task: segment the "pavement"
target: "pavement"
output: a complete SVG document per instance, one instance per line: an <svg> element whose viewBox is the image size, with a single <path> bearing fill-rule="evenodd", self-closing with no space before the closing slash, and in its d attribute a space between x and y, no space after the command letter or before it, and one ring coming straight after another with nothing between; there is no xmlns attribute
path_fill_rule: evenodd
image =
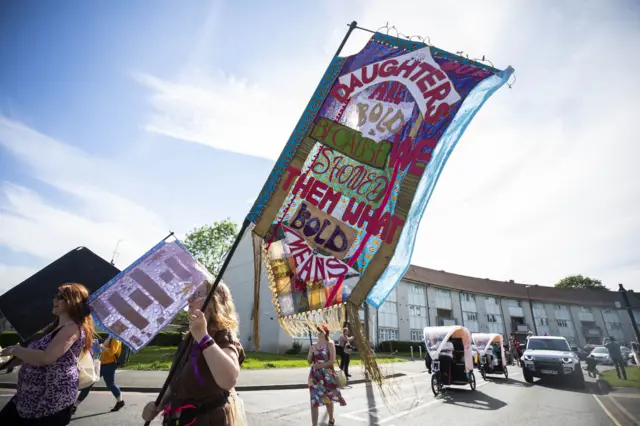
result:
<svg viewBox="0 0 640 426"><path fill-rule="evenodd" d="M353 384L341 391L348 405L335 408L336 425L351 425L395 426L428 424L432 426L459 424L494 426L498 424L537 426L561 425L566 426L625 426L638 424L638 393L615 390L606 395L598 395L598 388L593 379L588 379L586 389L569 388L559 383L536 380L532 385L525 382L518 367L510 368L509 380L499 375L484 382L477 373L477 390L472 392L468 387L452 387L436 398L432 395L429 377L422 363L414 362L417 373L390 379L384 397L375 385ZM250 426L289 426L310 424L309 396L308 391L300 389L241 392ZM92 392L80 407L70 424L78 426L142 425L141 414L143 406L155 396L142 393L123 393L127 405L118 413L108 412L115 402L109 392ZM10 398L12 391L0 389L0 408ZM320 408L320 425L326 425L328 420L326 410ZM158 418L152 424L162 424Z"/></svg>
<svg viewBox="0 0 640 426"><path fill-rule="evenodd" d="M238 392L301 389L307 389L308 368L289 368L287 369L274 369L242 370L236 388ZM116 375L116 382L123 392L140 392L159 393L168 375L168 371L151 371L117 370ZM386 378L400 377L417 373L424 370L424 361L409 361L396 363L378 364ZM13 373L0 375L0 389L15 389L17 381L18 368ZM352 376L348 381L352 384L358 384L366 382L362 368L354 365L349 368ZM108 390L102 379L94 386L94 390Z"/></svg>

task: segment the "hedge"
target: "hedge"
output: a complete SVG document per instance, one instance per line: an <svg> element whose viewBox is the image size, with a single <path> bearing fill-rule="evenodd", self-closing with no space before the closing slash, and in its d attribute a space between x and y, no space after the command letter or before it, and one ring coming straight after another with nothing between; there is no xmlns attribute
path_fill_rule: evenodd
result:
<svg viewBox="0 0 640 426"><path fill-rule="evenodd" d="M177 332L159 332L149 344L149 346L178 346L184 334ZM10 331L11 332L4 332L0 333L0 346L5 347L18 344L20 340L18 334ZM109 335L106 333L98 333L101 340L105 340Z"/></svg>
<svg viewBox="0 0 640 426"><path fill-rule="evenodd" d="M414 347L414 351L417 351L419 346L421 346L424 353L425 349L425 345L424 342L406 341L384 341L379 343L378 348L378 352L396 352L394 351L403 352L410 352L410 347Z"/></svg>

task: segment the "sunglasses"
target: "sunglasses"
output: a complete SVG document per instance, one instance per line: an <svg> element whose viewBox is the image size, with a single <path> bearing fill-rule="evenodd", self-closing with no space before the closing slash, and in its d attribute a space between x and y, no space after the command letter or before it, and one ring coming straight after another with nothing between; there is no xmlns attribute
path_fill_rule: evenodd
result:
<svg viewBox="0 0 640 426"><path fill-rule="evenodd" d="M56 300L60 301L65 300L65 296L61 293L57 293L54 297Z"/></svg>
<svg viewBox="0 0 640 426"><path fill-rule="evenodd" d="M201 294L201 292L199 291L197 291L191 295L188 299L188 302L193 302L198 300L203 299L206 297L206 294Z"/></svg>

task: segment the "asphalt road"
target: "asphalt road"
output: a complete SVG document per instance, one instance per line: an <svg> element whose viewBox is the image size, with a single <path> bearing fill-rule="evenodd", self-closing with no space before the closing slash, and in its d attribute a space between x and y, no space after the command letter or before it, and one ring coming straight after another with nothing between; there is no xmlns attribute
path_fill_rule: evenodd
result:
<svg viewBox="0 0 640 426"><path fill-rule="evenodd" d="M343 390L343 395L347 401L347 407L336 407L336 425L381 425L392 426L421 424L440 425L462 424L469 425L561 425L565 426L614 425L592 394L595 389L578 390L551 383L536 381L533 385L525 383L519 371L513 370L509 380L498 377L485 383L478 375L478 387L474 393L467 388L452 388L442 396L434 398L430 388L430 377L426 373L394 380L384 399L376 387L357 385ZM281 426L310 424L309 397L306 390L246 392L240 394L244 401L250 425ZM153 394L124 394L127 405L118 413L108 412L114 403L113 397L107 392L93 392L80 407L71 424L75 426L142 425L140 414L145 403L155 398ZM13 392L0 391L0 406L4 405ZM320 425L327 424L326 410L321 409ZM157 419L153 424L161 424Z"/></svg>

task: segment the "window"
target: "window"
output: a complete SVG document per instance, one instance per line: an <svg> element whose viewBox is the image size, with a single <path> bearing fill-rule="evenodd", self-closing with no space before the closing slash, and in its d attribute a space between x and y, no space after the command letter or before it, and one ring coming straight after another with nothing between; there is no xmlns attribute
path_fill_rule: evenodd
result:
<svg viewBox="0 0 640 426"><path fill-rule="evenodd" d="M460 296L462 311L473 312L477 312L477 308L475 295L466 293L461 293Z"/></svg>
<svg viewBox="0 0 640 426"><path fill-rule="evenodd" d="M466 321L477 321L478 319L477 313L473 312L464 312Z"/></svg>
<svg viewBox="0 0 640 426"><path fill-rule="evenodd" d="M427 311L425 306L409 305L409 320L411 329L422 329L427 326Z"/></svg>
<svg viewBox="0 0 640 426"><path fill-rule="evenodd" d="M446 298L450 298L450 291L448 290L441 289L437 289L437 296L440 297Z"/></svg>
<svg viewBox="0 0 640 426"><path fill-rule="evenodd" d="M536 324L542 326L548 326L549 324L548 318L536 318Z"/></svg>
<svg viewBox="0 0 640 426"><path fill-rule="evenodd" d="M526 348L529 350L545 350L566 351L570 351L570 347L565 339L539 339L532 337L528 340Z"/></svg>
<svg viewBox="0 0 640 426"><path fill-rule="evenodd" d="M591 308L582 306L580 308L580 312L585 313L592 313Z"/></svg>
<svg viewBox="0 0 640 426"><path fill-rule="evenodd" d="M398 330L396 329L380 328L379 331L379 337L380 341L394 341L398 340Z"/></svg>
<svg viewBox="0 0 640 426"><path fill-rule="evenodd" d="M557 323L558 327L562 327L567 328L569 327L567 320L557 320Z"/></svg>
<svg viewBox="0 0 640 426"><path fill-rule="evenodd" d="M397 303L390 303L386 300L380 307L379 312L382 313L397 314Z"/></svg>
<svg viewBox="0 0 640 426"><path fill-rule="evenodd" d="M409 288L408 301L409 305L417 305L426 306L426 289L424 286L413 284L411 284Z"/></svg>
<svg viewBox="0 0 640 426"><path fill-rule="evenodd" d="M409 315L412 316L422 317L426 317L426 307L424 306L409 305Z"/></svg>
<svg viewBox="0 0 640 426"><path fill-rule="evenodd" d="M508 300L508 306L513 307L522 307L522 302L519 300Z"/></svg>
<svg viewBox="0 0 640 426"><path fill-rule="evenodd" d="M622 330L622 327L620 323L614 322L610 322L612 323L607 323L607 328L611 330Z"/></svg>
<svg viewBox="0 0 640 426"><path fill-rule="evenodd" d="M378 311L378 323L380 327L397 328L398 324L397 303L393 301L386 300L380 307Z"/></svg>
<svg viewBox="0 0 640 426"><path fill-rule="evenodd" d="M421 285L413 284L410 287L410 291L415 294L422 295L424 296L425 292L425 287Z"/></svg>
<svg viewBox="0 0 640 426"><path fill-rule="evenodd" d="M488 314L487 317L488 322L491 323L503 323L501 315L492 314Z"/></svg>
<svg viewBox="0 0 640 426"><path fill-rule="evenodd" d="M499 302L497 298L493 297L485 297L485 301L486 309L487 313L492 314L501 315L501 312Z"/></svg>
<svg viewBox="0 0 640 426"><path fill-rule="evenodd" d="M556 304L555 306L554 304L554 309L557 311L564 312L562 311L567 311L567 306L563 305Z"/></svg>
<svg viewBox="0 0 640 426"><path fill-rule="evenodd" d="M423 331L421 330L411 330L411 335L410 333L411 339L411 341L422 341L423 339Z"/></svg>

